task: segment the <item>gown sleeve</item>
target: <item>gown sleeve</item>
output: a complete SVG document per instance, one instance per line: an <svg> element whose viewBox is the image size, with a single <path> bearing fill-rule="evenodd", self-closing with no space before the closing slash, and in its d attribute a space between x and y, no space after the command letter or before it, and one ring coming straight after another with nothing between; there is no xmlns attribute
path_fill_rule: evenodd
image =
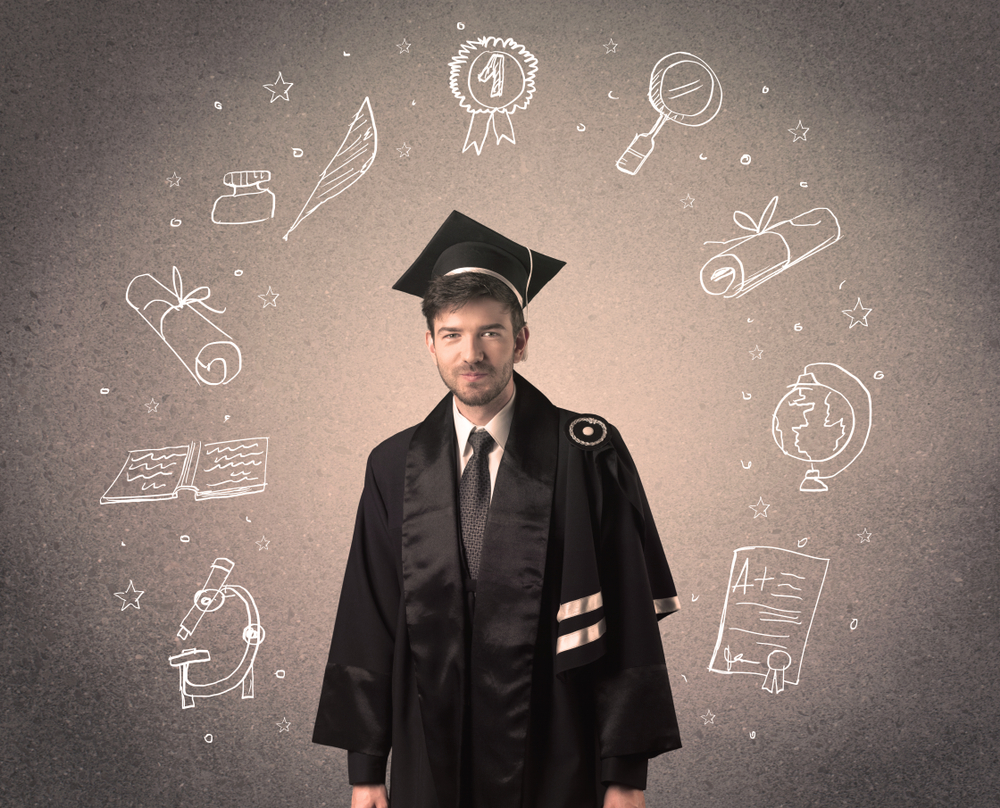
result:
<svg viewBox="0 0 1000 808"><path fill-rule="evenodd" d="M348 558L312 740L317 743L349 750L349 778L352 783L384 782L386 761L391 747L392 709L392 670L396 620L400 603L400 574L398 542L393 542L386 508L373 454L369 459L351 547Z"/></svg>
<svg viewBox="0 0 1000 808"><path fill-rule="evenodd" d="M602 762L602 782L617 782L637 788L645 788L646 760L681 745L657 620L679 608L679 601L659 536L635 466L617 430L609 425L609 446L594 455L599 496L600 528L598 559L604 602L607 650L594 666L594 698Z"/></svg>

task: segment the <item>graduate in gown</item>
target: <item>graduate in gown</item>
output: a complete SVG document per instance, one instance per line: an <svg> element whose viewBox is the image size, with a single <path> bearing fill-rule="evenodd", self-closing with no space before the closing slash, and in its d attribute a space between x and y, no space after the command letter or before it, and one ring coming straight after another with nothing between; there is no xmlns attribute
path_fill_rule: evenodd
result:
<svg viewBox="0 0 1000 808"><path fill-rule="evenodd" d="M681 746L657 620L680 607L667 562L636 468L618 431L600 417L561 410L511 367L524 357L528 335L520 309L564 264L522 247L455 211L395 288L425 297L429 349L450 392L422 422L382 442L369 458L313 736L314 742L348 749L349 781L358 788L383 782L391 750L391 808L599 808L603 805L642 805L648 758ZM470 546L463 509L469 448L458 442L479 426L494 436L487 515L480 539ZM450 300L457 284L470 302L437 310L434 300Z"/></svg>

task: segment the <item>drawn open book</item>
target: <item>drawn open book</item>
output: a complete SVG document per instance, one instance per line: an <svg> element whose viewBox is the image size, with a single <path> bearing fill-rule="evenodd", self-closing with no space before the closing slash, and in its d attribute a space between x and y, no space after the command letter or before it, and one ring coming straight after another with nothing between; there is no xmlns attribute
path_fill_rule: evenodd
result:
<svg viewBox="0 0 1000 808"><path fill-rule="evenodd" d="M192 491L196 500L230 497L262 492L265 484L268 437L209 443L193 442L188 445L144 450L131 450L125 463L114 481L101 498L101 504L124 502L174 499L182 489Z"/></svg>

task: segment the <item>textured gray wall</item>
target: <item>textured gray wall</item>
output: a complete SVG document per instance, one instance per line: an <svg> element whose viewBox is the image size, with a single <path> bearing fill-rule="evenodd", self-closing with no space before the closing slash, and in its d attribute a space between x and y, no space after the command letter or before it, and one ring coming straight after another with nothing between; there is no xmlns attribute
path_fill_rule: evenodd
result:
<svg viewBox="0 0 1000 808"><path fill-rule="evenodd" d="M423 347L417 302L389 288L443 218L456 208L569 264L528 309L533 345L524 373L558 405L601 414L620 427L640 468L685 607L661 624L685 748L652 762L649 806L993 806L998 783L997 488L997 12L984 3L605 2L524 3L175 3L14 0L2 9L0 321L2 710L0 800L5 805L157 806L350 805L343 753L310 744L311 727L367 453L381 439L421 419L444 392ZM710 672L734 549L761 544L830 559L797 682L772 695L759 677ZM861 455L820 494L797 490L806 465L782 455L771 436L771 411L811 362L835 363L863 381L872 397L872 431ZM211 501L99 503L131 450L268 436L266 491ZM698 271L720 248L703 243L738 237L734 210L757 218L777 194L776 223L818 207L834 213L844 237L739 298L703 292ZM511 117L517 141L461 152L470 117L448 88L448 64L465 42L483 36L513 37L539 59L534 98ZM214 315L195 302L167 318L207 316L241 348L243 370L227 385L200 385L124 298L130 280L147 272L169 287L175 265L188 292L207 285ZM237 689L183 710L172 655L194 645L212 651L199 682L224 676L240 662L244 618L234 597L185 642L174 636L216 557L236 563L228 582L252 593L264 628L252 701ZM714 68L724 93L720 114L698 129L667 122L635 177L614 168L630 139L657 120L645 92L654 63L675 50L696 54ZM367 96L374 112L379 150L368 172L282 240ZM218 225L210 217L227 171L269 170L276 214L262 224ZM279 75L292 84L285 101L264 88ZM866 322L847 316L861 299ZM178 325L178 342L200 339Z"/></svg>

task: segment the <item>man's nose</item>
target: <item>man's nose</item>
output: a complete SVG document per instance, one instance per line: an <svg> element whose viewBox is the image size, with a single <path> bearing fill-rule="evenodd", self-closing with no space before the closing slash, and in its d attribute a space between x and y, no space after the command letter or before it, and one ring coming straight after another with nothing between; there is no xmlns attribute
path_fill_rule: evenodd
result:
<svg viewBox="0 0 1000 808"><path fill-rule="evenodd" d="M480 341L473 337L466 341L463 347L463 360L470 364L475 364L479 362L483 359L484 355Z"/></svg>

